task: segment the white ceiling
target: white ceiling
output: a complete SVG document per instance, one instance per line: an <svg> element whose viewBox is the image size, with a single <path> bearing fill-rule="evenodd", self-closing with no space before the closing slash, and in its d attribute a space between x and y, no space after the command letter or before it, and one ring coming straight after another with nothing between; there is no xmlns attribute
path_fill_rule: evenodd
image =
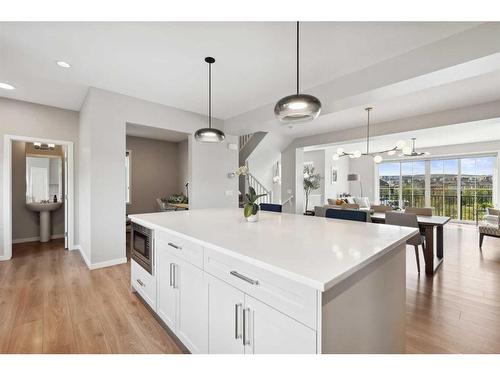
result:
<svg viewBox="0 0 500 375"><path fill-rule="evenodd" d="M216 117L225 119L275 101L281 97L294 91L295 47L294 22L242 22L112 23L18 23L0 23L0 82L8 82L17 88L13 91L1 90L0 95L7 97L76 110L80 108L88 87L92 86L203 114L207 112L207 67L202 58L210 54L217 60L213 68L213 112ZM440 23L320 22L304 22L301 27L301 83L305 90L344 75L445 38L478 25L474 23L444 22ZM429 103L423 95L411 109L412 113L435 103ZM379 117L389 116L392 106L382 106L376 111ZM62 69L54 63L58 60L65 60L74 66L70 69ZM314 125L330 131L336 124L318 124ZM436 102L443 98L442 93L435 91ZM396 110L408 113L404 104ZM342 124L344 114L339 113L338 123ZM498 94L488 92L483 94L489 98ZM458 101L463 99L471 92L467 91Z"/></svg>
<svg viewBox="0 0 500 375"><path fill-rule="evenodd" d="M153 139L174 142L179 142L187 139L188 135L189 134L166 129L140 125L131 123L126 123L126 135L132 136Z"/></svg>
<svg viewBox="0 0 500 375"><path fill-rule="evenodd" d="M493 101L500 100L500 70L494 72L415 92L408 95L404 95L381 101L373 101L369 104L374 108L371 114L371 122L375 128L376 124L402 118L406 118L429 113L436 112ZM316 134L366 125L366 113L363 106L337 112L325 117L320 117L312 123L305 123L293 127L281 126L279 132L295 137L301 137Z"/></svg>
<svg viewBox="0 0 500 375"><path fill-rule="evenodd" d="M388 149L394 147L398 140L405 140L408 145L411 145L411 138L416 137L416 147L418 151L425 151L426 148L482 142L495 141L500 141L500 119L491 119L487 120L422 129L406 132L395 133L382 136L370 137L370 151L376 151ZM321 149L332 147L336 150L340 146L344 147L347 151L352 151L359 150L363 152L366 150L366 138L357 142L342 142L335 144L330 144L314 146L305 148L306 151Z"/></svg>

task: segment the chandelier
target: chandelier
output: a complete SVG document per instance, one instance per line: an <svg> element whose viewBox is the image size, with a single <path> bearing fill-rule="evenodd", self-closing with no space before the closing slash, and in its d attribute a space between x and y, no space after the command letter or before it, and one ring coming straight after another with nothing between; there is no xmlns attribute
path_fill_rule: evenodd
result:
<svg viewBox="0 0 500 375"><path fill-rule="evenodd" d="M383 157L382 155L386 154L390 156L395 155L398 150L401 150L405 147L406 143L404 140L399 140L394 147L385 150L373 152L370 152L370 111L374 108L368 107L364 109L367 113L367 119L366 152L362 153L359 149L352 152L345 151L344 148L338 148L336 154L333 155L333 160L338 160L342 157L359 158L363 156L367 156L372 157L375 163L379 163L383 161Z"/></svg>

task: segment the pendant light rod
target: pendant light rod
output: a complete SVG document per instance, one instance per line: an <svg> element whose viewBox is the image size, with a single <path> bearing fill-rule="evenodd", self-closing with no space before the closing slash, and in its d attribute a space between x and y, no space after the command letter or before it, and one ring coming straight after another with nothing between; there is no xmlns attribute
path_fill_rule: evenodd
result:
<svg viewBox="0 0 500 375"><path fill-rule="evenodd" d="M208 89L209 93L208 97L209 117L209 129L211 129L212 121L212 76L211 67L215 60L213 57L208 57L204 60L208 63L209 71L209 85Z"/></svg>
<svg viewBox="0 0 500 375"><path fill-rule="evenodd" d="M370 107L365 108L365 109L367 112L367 131L366 148L366 153L368 156L369 152L369 146L370 128L370 111L374 108Z"/></svg>
<svg viewBox="0 0 500 375"><path fill-rule="evenodd" d="M299 21L297 21L296 24L296 81L297 79L296 88L296 92L298 96L299 92Z"/></svg>

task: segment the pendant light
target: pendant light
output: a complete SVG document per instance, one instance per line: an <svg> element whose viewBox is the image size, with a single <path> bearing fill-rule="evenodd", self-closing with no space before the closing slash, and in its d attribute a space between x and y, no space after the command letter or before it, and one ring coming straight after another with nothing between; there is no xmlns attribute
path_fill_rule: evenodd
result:
<svg viewBox="0 0 500 375"><path fill-rule="evenodd" d="M314 120L319 114L321 110L321 103L318 98L311 95L304 94L300 94L299 89L299 23L297 20L296 27L296 81L296 94L287 96L279 100L275 106L274 111L276 117L283 123L302 122Z"/></svg>
<svg viewBox="0 0 500 375"><path fill-rule="evenodd" d="M209 99L208 106L209 112L208 116L209 128L204 128L198 129L195 133L195 139L200 142L207 143L220 143L225 139L225 135L222 131L218 129L212 128L212 112L211 97L212 93L211 80L211 66L216 60L212 57L206 57L204 62L208 63L209 69Z"/></svg>
<svg viewBox="0 0 500 375"><path fill-rule="evenodd" d="M362 153L361 151L357 150L353 152L347 152L342 148L337 148L337 153L333 155L333 160L339 160L340 157L347 156L350 158L359 158L362 156L371 156L376 164L383 162L383 153L391 156L395 154L397 150L405 149L405 142L401 140L397 142L395 146L389 149L384 150L375 152L370 152L370 111L374 108L368 107L364 109L367 113L367 121L366 144L366 152Z"/></svg>
<svg viewBox="0 0 500 375"><path fill-rule="evenodd" d="M402 154L399 156L404 157L416 157L426 155L430 155L430 153L428 152L417 152L416 149L416 138L411 138L412 142L412 146L405 146L402 150Z"/></svg>

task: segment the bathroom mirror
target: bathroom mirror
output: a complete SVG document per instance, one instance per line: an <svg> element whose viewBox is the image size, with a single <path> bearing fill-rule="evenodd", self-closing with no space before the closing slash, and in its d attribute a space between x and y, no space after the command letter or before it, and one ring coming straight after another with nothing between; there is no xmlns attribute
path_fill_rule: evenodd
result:
<svg viewBox="0 0 500 375"><path fill-rule="evenodd" d="M49 156L34 156L26 155L26 202L28 203L49 201L50 202L61 202L63 193L62 188L62 161L60 156L51 155Z"/></svg>

